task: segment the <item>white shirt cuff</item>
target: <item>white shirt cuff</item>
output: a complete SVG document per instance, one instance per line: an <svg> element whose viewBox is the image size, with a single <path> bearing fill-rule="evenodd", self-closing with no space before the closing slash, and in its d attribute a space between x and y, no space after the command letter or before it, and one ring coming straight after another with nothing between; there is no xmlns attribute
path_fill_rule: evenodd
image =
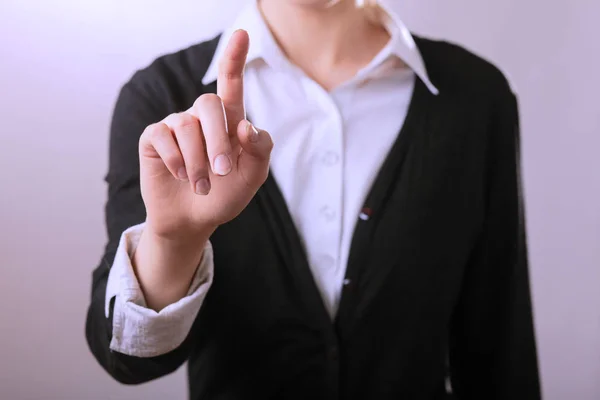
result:
<svg viewBox="0 0 600 400"><path fill-rule="evenodd" d="M110 311L110 302L114 298L112 339L110 345L111 350L127 355L139 357L153 357L168 353L181 345L189 333L199 310L212 283L214 270L212 245L207 241L203 256L186 297L158 312L147 308L143 293L133 270L131 259L135 251L145 224L145 223L127 229L122 235L108 279L105 303L105 312L107 319Z"/></svg>

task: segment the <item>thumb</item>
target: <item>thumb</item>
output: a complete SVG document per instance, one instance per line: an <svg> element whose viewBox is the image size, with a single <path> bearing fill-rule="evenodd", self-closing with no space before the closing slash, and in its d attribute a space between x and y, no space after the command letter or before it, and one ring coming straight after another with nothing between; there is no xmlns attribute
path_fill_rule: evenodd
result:
<svg viewBox="0 0 600 400"><path fill-rule="evenodd" d="M238 168L245 178L247 182L253 186L256 185L260 186L266 179L268 172L271 152L273 147L272 139L268 132L255 128L248 120L242 120L237 127L237 134L240 145L242 149L239 156L238 163Z"/></svg>
<svg viewBox="0 0 600 400"><path fill-rule="evenodd" d="M262 162L269 161L270 155L273 145L271 137L266 131L257 129L253 124L246 120L242 120L238 126L237 133L238 139L243 151L251 157L256 159Z"/></svg>

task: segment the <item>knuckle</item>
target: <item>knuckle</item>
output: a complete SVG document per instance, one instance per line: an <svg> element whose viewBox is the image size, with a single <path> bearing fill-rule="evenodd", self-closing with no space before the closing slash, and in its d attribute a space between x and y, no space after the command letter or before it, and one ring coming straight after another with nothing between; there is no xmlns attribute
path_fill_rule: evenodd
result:
<svg viewBox="0 0 600 400"><path fill-rule="evenodd" d="M219 74L219 76L221 80L232 81L241 80L243 76L243 74L238 73L234 73L223 69Z"/></svg>
<svg viewBox="0 0 600 400"><path fill-rule="evenodd" d="M188 170L190 171L191 178L196 179L197 179L210 176L209 175L208 170L206 163L203 163L197 162L188 166Z"/></svg>
<svg viewBox="0 0 600 400"><path fill-rule="evenodd" d="M274 145L273 141L270 140L267 144L266 147L267 153L270 155L274 147Z"/></svg>
<svg viewBox="0 0 600 400"><path fill-rule="evenodd" d="M194 107L199 110L215 104L221 105L222 103L221 99L218 95L210 93L208 94L204 94L199 97L194 103Z"/></svg>
<svg viewBox="0 0 600 400"><path fill-rule="evenodd" d="M194 133L197 129L198 125L197 121L195 117L188 113L179 113L173 120L173 128L177 134L189 134Z"/></svg>
<svg viewBox="0 0 600 400"><path fill-rule="evenodd" d="M182 163L181 157L177 154L173 153L171 153L164 156L163 159L164 164L168 166L177 167L181 165Z"/></svg>
<svg viewBox="0 0 600 400"><path fill-rule="evenodd" d="M156 123L148 126L144 131L141 139L146 139L150 141L152 141L156 140L159 136L164 136L168 129L163 123Z"/></svg>
<svg viewBox="0 0 600 400"><path fill-rule="evenodd" d="M273 149L274 145L272 138L269 133L265 131L261 131L262 136L266 138L268 140L264 141L266 142L265 147L270 151Z"/></svg>

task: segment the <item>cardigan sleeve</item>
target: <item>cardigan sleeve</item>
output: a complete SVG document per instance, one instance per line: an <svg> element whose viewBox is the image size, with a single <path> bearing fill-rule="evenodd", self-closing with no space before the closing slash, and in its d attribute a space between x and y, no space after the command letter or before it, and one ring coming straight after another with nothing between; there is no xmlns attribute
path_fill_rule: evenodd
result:
<svg viewBox="0 0 600 400"><path fill-rule="evenodd" d="M109 169L106 179L109 190L105 213L108 242L100 264L93 273L91 302L88 309L86 324L86 339L93 354L102 367L114 378L121 383L132 384L140 383L161 377L174 371L186 361L191 348L190 338L193 327L185 329L191 331L184 335L176 346L163 354L150 357L148 352L144 353L145 358L125 354L113 350L124 348L116 345L123 337L113 337L115 332L124 332L114 329L114 322L121 321L125 315L122 311L115 315L115 301L122 301L124 296L112 296L106 299L108 279L116 256L125 250L118 248L124 231L145 221L146 216L140 188L138 144L140 135L147 126L163 118L170 113L169 107L161 103L162 95L151 71L144 71L135 75L121 90L114 112L111 127L109 151ZM195 315L187 322L185 326L192 325ZM137 332L138 336L144 332Z"/></svg>
<svg viewBox="0 0 600 400"><path fill-rule="evenodd" d="M538 363L532 311L522 191L520 179L519 122L517 100L505 81L493 102L489 131L487 164L487 205L484 225L468 264L458 305L452 320L450 339L450 368L453 391L459 400L503 400L520 399L535 400L541 398L538 371Z"/></svg>

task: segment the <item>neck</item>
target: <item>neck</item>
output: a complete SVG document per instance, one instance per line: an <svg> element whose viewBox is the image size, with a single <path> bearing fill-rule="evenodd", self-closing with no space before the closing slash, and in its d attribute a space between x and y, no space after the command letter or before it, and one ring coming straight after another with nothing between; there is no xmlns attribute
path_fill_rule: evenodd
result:
<svg viewBox="0 0 600 400"><path fill-rule="evenodd" d="M368 63L383 47L390 37L383 28L370 22L363 11L355 6L354 1L344 0L330 7L319 5L300 5L291 1L273 0L259 0L259 6L265 20L279 45L289 60L314 78L326 71L345 69L357 71Z"/></svg>

